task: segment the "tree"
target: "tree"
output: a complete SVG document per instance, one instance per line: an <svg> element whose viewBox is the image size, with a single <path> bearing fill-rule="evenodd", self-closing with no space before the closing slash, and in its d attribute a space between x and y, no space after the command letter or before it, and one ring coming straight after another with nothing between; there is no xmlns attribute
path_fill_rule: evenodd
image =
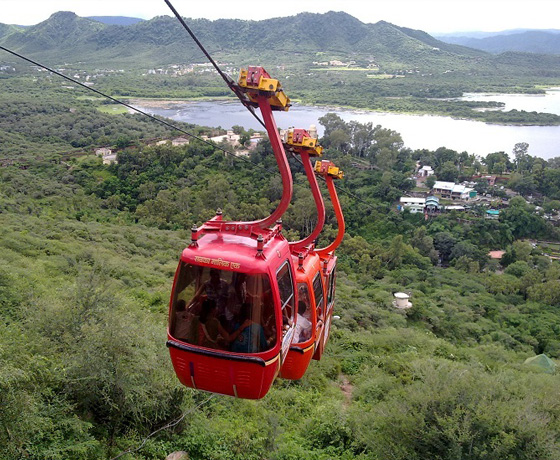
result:
<svg viewBox="0 0 560 460"><path fill-rule="evenodd" d="M410 242L412 246L416 248L424 257L429 257L433 264L437 264L439 255L434 246L433 238L428 235L426 229L423 225L422 227L416 229L412 238Z"/></svg>
<svg viewBox="0 0 560 460"><path fill-rule="evenodd" d="M528 153L529 144L525 142L516 143L513 149L513 154L515 159L516 171L518 172L529 171L529 165L527 151Z"/></svg>
<svg viewBox="0 0 560 460"><path fill-rule="evenodd" d="M328 137L326 136L322 139L326 147L331 147L338 150L346 154L349 150L351 139L349 134L345 130L341 129L336 129L330 133Z"/></svg>
<svg viewBox="0 0 560 460"><path fill-rule="evenodd" d="M537 186L534 181L532 176L528 174L521 175L517 173L512 176L508 184L508 187L522 195L527 196L533 195L537 189Z"/></svg>
<svg viewBox="0 0 560 460"><path fill-rule="evenodd" d="M435 234L433 239L434 247L438 251L442 261L446 262L450 260L452 251L454 247L457 242L457 240L451 233L446 231L442 231Z"/></svg>
<svg viewBox="0 0 560 460"><path fill-rule="evenodd" d="M394 269L402 264L403 257L406 251L406 246L403 239L402 235L397 235L392 239L388 249L384 255L387 265L389 269Z"/></svg>
<svg viewBox="0 0 560 460"><path fill-rule="evenodd" d="M486 264L487 258L486 254L482 251L475 245L468 241L461 241L454 245L452 250L450 254L450 260L454 260L463 257L465 257L473 261L477 261L482 267Z"/></svg>
<svg viewBox="0 0 560 460"><path fill-rule="evenodd" d="M439 147L434 153L434 169L438 169L442 167L446 162L452 162L453 164L457 164L459 156L457 152L451 149L448 149L444 147Z"/></svg>
<svg viewBox="0 0 560 460"><path fill-rule="evenodd" d="M557 213L560 209L560 201L558 200L548 200L543 203L543 208L546 213Z"/></svg>
<svg viewBox="0 0 560 460"><path fill-rule="evenodd" d="M430 190L433 189L434 186L436 181L437 181L437 177L434 175L430 175L432 176L428 176L425 182L425 184Z"/></svg>
<svg viewBox="0 0 560 460"><path fill-rule="evenodd" d="M531 268L527 262L522 260L518 260L507 267L504 272L517 277L520 278L527 274L531 269Z"/></svg>
<svg viewBox="0 0 560 460"><path fill-rule="evenodd" d="M451 161L447 161L439 168L436 173L438 178L443 181L456 182L459 176L459 172L456 165Z"/></svg>
<svg viewBox="0 0 560 460"><path fill-rule="evenodd" d="M544 221L540 217L533 213L531 208L522 197L515 197L510 200L510 206L502 211L500 214L500 221L508 224L512 230L513 236L517 239L528 237L537 237L543 233L544 229Z"/></svg>
<svg viewBox="0 0 560 460"><path fill-rule="evenodd" d="M553 280L551 281L547 281L543 283L532 286L527 289L529 299L538 302L553 306L560 306L560 280Z"/></svg>
<svg viewBox="0 0 560 460"><path fill-rule="evenodd" d="M487 167L488 173L493 174L501 174L509 169L511 162L510 164L509 155L502 151L488 154L482 161Z"/></svg>

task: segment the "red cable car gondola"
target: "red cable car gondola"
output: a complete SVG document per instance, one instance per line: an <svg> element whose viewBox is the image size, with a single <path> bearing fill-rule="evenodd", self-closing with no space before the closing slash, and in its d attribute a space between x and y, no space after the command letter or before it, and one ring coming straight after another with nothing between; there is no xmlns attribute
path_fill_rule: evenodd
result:
<svg viewBox="0 0 560 460"><path fill-rule="evenodd" d="M282 178L283 194L277 209L267 218L252 222L224 222L220 213L200 227L192 229L192 242L182 253L175 277L170 303L167 343L175 371L181 383L192 388L244 398L259 399L267 393L287 354L294 332L297 296L294 267L288 242L281 233L280 219L288 207L292 194L292 176L271 110L288 110L289 100L284 94L278 81L273 79L261 67L251 67L246 71L242 70L238 89L246 93L250 101L260 108Z"/></svg>
<svg viewBox="0 0 560 460"><path fill-rule="evenodd" d="M341 205L334 184L334 179L340 179L344 176L343 172L330 161L325 160L321 161L317 161L315 165L315 171L325 178L330 197L334 210L338 226L338 231L337 236L331 244L324 248L315 249L315 251L320 258L323 268L322 272L325 289L325 297L324 328L322 339L316 343L315 352L313 359L320 360L329 337L334 307L336 280L336 268L337 258L334 253L341 243L343 239L345 231L345 223Z"/></svg>
<svg viewBox="0 0 560 460"><path fill-rule="evenodd" d="M282 378L296 380L302 378L308 367L315 350L316 342L322 338L324 327L322 319L324 306L324 292L321 271L321 262L319 257L314 251L315 241L324 227L325 219L325 207L314 170L310 161L310 156L318 156L322 154L322 148L317 143L316 134L312 135L307 130L299 129L290 129L285 134L284 142L287 149L300 155L311 189L317 211L317 222L313 231L304 239L294 242L290 242L290 247L294 261L297 266L296 273L296 280L298 292L298 318L293 340L280 374Z"/></svg>
<svg viewBox="0 0 560 460"><path fill-rule="evenodd" d="M334 266L336 262L333 253L340 243L344 233L344 224L342 213L336 210L340 208L336 194L330 192L331 198L335 203L335 213L339 224L339 237L328 248L320 250L323 258L327 257L332 260L330 268L324 264L319 253L315 250L314 243L323 228L325 219L325 207L314 172L325 177L326 183L331 185L334 177L341 178L343 174L329 161L317 162L315 172L309 162L309 155L321 155L323 149L316 144L316 138L304 130L291 130L286 133L285 144L292 151L301 154L304 168L314 197L318 215L317 223L313 231L307 238L290 244L294 261L297 265L296 278L298 289L298 322L291 347L285 362L282 367L280 377L290 379L300 379L304 374L312 358L320 359L328 338L334 303Z"/></svg>

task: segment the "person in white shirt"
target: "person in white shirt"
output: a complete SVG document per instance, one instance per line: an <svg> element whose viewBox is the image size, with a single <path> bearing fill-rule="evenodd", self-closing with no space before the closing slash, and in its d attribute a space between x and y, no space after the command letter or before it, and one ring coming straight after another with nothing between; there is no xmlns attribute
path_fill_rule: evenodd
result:
<svg viewBox="0 0 560 460"><path fill-rule="evenodd" d="M307 310L307 304L303 301L300 300L298 303L298 309L297 318L293 341L295 343L299 343L303 342L307 340L311 337L311 330L312 324L306 316L305 314Z"/></svg>

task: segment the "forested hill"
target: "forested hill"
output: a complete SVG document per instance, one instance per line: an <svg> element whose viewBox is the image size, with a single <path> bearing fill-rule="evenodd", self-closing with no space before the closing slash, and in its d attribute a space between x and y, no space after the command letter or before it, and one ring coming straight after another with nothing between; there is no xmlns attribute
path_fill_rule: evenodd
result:
<svg viewBox="0 0 560 460"><path fill-rule="evenodd" d="M138 23L143 21L143 19L131 17L117 16L91 16L87 18L93 20L109 25L114 25L127 26Z"/></svg>
<svg viewBox="0 0 560 460"><path fill-rule="evenodd" d="M503 72L507 69L491 54L461 46L442 42L424 32L400 27L383 21L373 24L365 24L344 12L331 12L324 14L301 13L295 16L258 21L189 19L189 24L200 39L216 58L238 65L250 57L252 62L290 66L301 64L309 66L318 61L340 60L347 63L352 61L355 65L388 72L418 70L423 72L452 70L457 71L470 71ZM86 62L95 65L143 66L164 65L185 62L202 62L201 53L174 17L162 16L127 26L109 25L91 19L81 18L70 12L57 12L45 21L26 29L12 28L0 24L0 44L50 63L73 62ZM516 64L516 56L510 56L506 62L508 75L515 71L516 65L523 72L550 69L550 65L528 69L523 64Z"/></svg>
<svg viewBox="0 0 560 460"><path fill-rule="evenodd" d="M501 53L507 51L532 52L550 54L560 54L560 33L556 31L527 30L522 32L502 34L484 37L454 36L441 37L445 42L466 46L493 53Z"/></svg>

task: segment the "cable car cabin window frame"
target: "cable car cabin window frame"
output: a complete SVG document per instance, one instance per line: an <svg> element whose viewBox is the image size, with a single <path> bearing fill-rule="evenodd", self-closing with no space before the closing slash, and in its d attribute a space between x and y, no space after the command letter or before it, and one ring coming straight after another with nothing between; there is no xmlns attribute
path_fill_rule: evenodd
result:
<svg viewBox="0 0 560 460"><path fill-rule="evenodd" d="M330 311L334 303L335 291L336 269L336 266L334 266L328 278L327 304L327 311Z"/></svg>
<svg viewBox="0 0 560 460"><path fill-rule="evenodd" d="M282 337L284 338L287 332L284 328L286 319L290 329L291 329L295 318L295 302L294 279L291 268L291 263L287 260L277 269L276 275L281 306L282 327L283 331ZM284 290L289 287L289 296L284 300L285 293ZM291 299L291 310L286 315L285 313L290 302ZM286 272L288 276L287 282L284 281Z"/></svg>
<svg viewBox="0 0 560 460"><path fill-rule="evenodd" d="M319 271L315 276L313 280L313 290L315 303L315 307L317 312L317 319L323 321L324 321L325 311L324 287L322 277ZM319 292L317 291L319 287Z"/></svg>
<svg viewBox="0 0 560 460"><path fill-rule="evenodd" d="M171 307L169 322L169 334L175 340L194 346L212 349L225 353L255 354L268 351L275 347L277 340L273 293L269 275L265 273L255 274L226 270L180 261ZM214 296L220 296L220 291L209 296L206 291L213 272L219 273L220 284L218 290L227 289L225 299L215 299ZM247 309L248 319L259 326L252 325L241 328L243 303L248 303ZM237 281L241 278L245 284L245 299L240 298ZM228 341L220 329L219 324L232 340ZM215 307L204 303L208 299L215 302ZM179 307L182 299L184 303L185 310ZM244 335L242 331L248 327L252 327ZM202 316L206 318L204 325L200 320ZM241 350L245 346L252 351Z"/></svg>

